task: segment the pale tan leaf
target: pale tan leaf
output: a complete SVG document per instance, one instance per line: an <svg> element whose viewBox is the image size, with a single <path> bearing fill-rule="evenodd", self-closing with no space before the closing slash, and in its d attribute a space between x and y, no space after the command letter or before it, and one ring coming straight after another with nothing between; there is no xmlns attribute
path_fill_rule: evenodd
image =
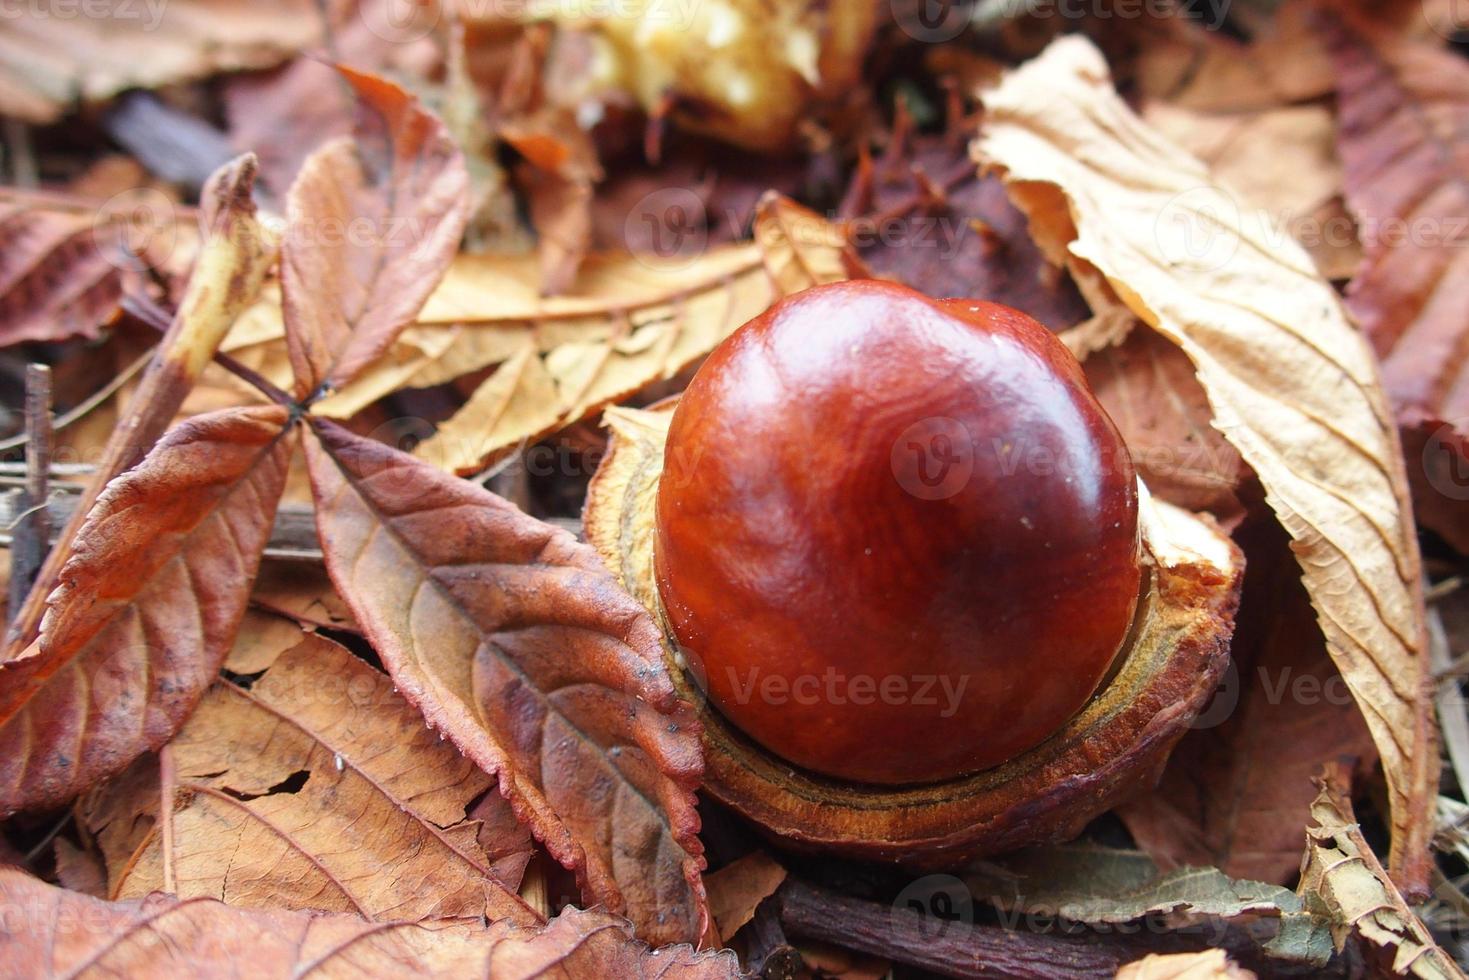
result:
<svg viewBox="0 0 1469 980"><path fill-rule="evenodd" d="M753 917L757 907L777 890L786 877L786 870L763 850L756 850L711 874L706 879L711 909L720 934L728 940Z"/></svg>
<svg viewBox="0 0 1469 980"><path fill-rule="evenodd" d="M417 451L441 467L463 473L478 471L492 455L520 441L572 423L659 380L670 378L703 356L736 328L788 293L863 273L840 227L772 193L757 208L754 243L722 247L690 260L666 262L639 255L589 257L574 288L559 298L542 300L526 287L499 289L505 270L480 264L486 280L474 289L471 267L459 263L425 309L424 319L449 316L460 321L485 321L486 299L494 296L493 323L504 327L511 318L536 339L544 366L524 362L508 363Z"/></svg>
<svg viewBox="0 0 1469 980"><path fill-rule="evenodd" d="M1233 963L1221 948L1198 952L1162 955L1152 953L1141 960L1124 965L1117 973L1117 980L1255 980L1256 974Z"/></svg>
<svg viewBox="0 0 1469 980"><path fill-rule="evenodd" d="M1434 942L1427 929L1407 905L1362 836L1345 790L1347 774L1331 763L1318 783L1320 791L1310 811L1315 825L1309 827L1299 891L1309 909L1329 919L1338 949L1354 934L1384 950L1391 958L1393 972L1433 980L1465 977L1451 957Z"/></svg>
<svg viewBox="0 0 1469 980"><path fill-rule="evenodd" d="M1362 709L1382 756L1392 799L1393 871L1406 888L1426 885L1431 804L1438 760L1430 725L1419 558L1397 435L1370 350L1349 324L1331 287L1316 272L1307 254L1259 212L1232 204L1237 198L1213 185L1203 165L1144 125L1114 92L1102 55L1085 38L1061 38L985 96L986 122L974 149L978 160L1004 172L1015 199L1031 218L1033 233L1058 256L1099 271L1136 314L1180 346L1194 363L1214 411L1214 421L1264 483L1268 501L1289 533L1332 656Z"/></svg>
<svg viewBox="0 0 1469 980"><path fill-rule="evenodd" d="M481 823L466 816L476 798L492 790L493 781L423 723L423 718L392 687L391 679L329 640L295 630L298 641L250 684L220 679L163 753L162 775L136 776L159 788L149 802L154 827L110 881L110 896L133 899L161 889L184 898L205 896L252 907L341 911L387 920L502 919L532 926L540 918L491 874L491 860L477 838ZM110 824L128 804L110 804L106 788L89 800L88 810L106 813ZM169 820L158 822L159 800L167 801ZM135 791L125 784L120 792L133 800Z"/></svg>
<svg viewBox="0 0 1469 980"><path fill-rule="evenodd" d="M139 902L105 902L42 883L18 870L0 867L0 901L9 912L0 940L0 959L17 975L35 977L105 975L162 979L247 975L260 980L295 980L300 977L355 978L367 976L405 980L455 980L468 976L526 980L542 977L638 978L645 980L733 980L742 975L733 952L695 953L688 945L654 950L633 939L628 923L602 912L569 909L544 926L526 928L506 919L489 925L463 924L374 923L352 915L238 908L203 898L180 901L165 895L152 895Z"/></svg>

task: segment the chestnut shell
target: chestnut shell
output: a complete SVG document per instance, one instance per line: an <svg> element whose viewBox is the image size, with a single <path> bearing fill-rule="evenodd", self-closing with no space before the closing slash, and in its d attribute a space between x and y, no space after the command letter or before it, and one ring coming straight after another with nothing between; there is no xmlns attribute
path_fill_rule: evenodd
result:
<svg viewBox="0 0 1469 980"><path fill-rule="evenodd" d="M664 650L679 695L700 706L705 754L704 792L750 819L784 846L872 860L893 860L916 869L950 867L962 860L1075 837L1091 820L1156 783L1174 745L1215 695L1226 668L1244 560L1236 545L1208 519L1151 499L1140 487L1139 509L1144 573L1142 599L1112 676L1082 710L1038 746L991 770L923 786L889 787L836 780L795 769L745 736L708 703L670 641ZM672 405L651 411L611 408L605 415L612 434L609 450L593 479L584 513L586 535L624 586L669 630L653 576L654 510Z"/></svg>
<svg viewBox="0 0 1469 980"><path fill-rule="evenodd" d="M935 301L902 285L866 279L822 286L783 300L730 335L700 369L673 413L657 500L655 557L658 589L674 635L721 713L762 746L793 764L838 779L892 785L943 780L993 767L1042 742L1080 709L1101 683L1129 631L1140 581L1135 470L1116 428L1092 395L1074 358L1047 329L1014 309L972 300Z"/></svg>

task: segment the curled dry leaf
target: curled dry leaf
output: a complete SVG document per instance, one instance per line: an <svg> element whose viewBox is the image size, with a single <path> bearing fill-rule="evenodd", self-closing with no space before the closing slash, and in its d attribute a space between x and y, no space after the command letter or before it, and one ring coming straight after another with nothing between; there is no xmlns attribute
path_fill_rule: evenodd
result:
<svg viewBox="0 0 1469 980"><path fill-rule="evenodd" d="M21 657L0 664L0 812L57 806L99 780L117 773L142 752L159 746L175 733L212 679L229 649L244 609L282 488L291 444L286 434L287 410L275 406L224 411L191 419L170 432L139 465L109 484L88 516L49 603L39 637Z"/></svg>
<svg viewBox="0 0 1469 980"><path fill-rule="evenodd" d="M727 939L748 923L761 903L775 893L786 877L786 870L763 850L757 850L746 855L706 877L711 908L720 935Z"/></svg>
<svg viewBox="0 0 1469 980"><path fill-rule="evenodd" d="M494 781L423 725L422 716L392 689L391 680L328 639L299 633L297 642L251 682L219 679L163 753L161 769L133 775L158 789L147 802L153 828L124 859L109 855L111 898L140 898L156 890L253 907L353 912L374 920L508 920L532 926L540 917L493 875L492 860L477 839L482 823L465 817L475 798L492 789ZM104 786L85 809L112 822L128 812L127 799L114 801ZM120 794L136 802L135 781L119 786ZM157 820L162 800L168 819Z"/></svg>
<svg viewBox="0 0 1469 980"><path fill-rule="evenodd" d="M1434 980L1464 976L1451 957L1434 942L1427 929L1405 902L1362 836L1346 792L1346 774L1330 763L1317 783L1320 792L1310 810L1314 825L1309 827L1299 890L1308 908L1329 919L1338 949L1354 934L1379 948L1394 973Z"/></svg>
<svg viewBox="0 0 1469 980"><path fill-rule="evenodd" d="M8 16L0 33L0 113L34 123L54 123L79 103L99 102L129 88L153 88L199 78L214 72L269 67L315 41L319 32L315 6L308 0L268 0L247 4L224 0L172 0L165 4L105 4L88 7L80 17L77 8L28 8L29 16Z"/></svg>
<svg viewBox="0 0 1469 980"><path fill-rule="evenodd" d="M1103 927L1138 921L1150 916L1187 915L1190 919L1245 920L1260 918L1276 920L1276 928L1265 949L1272 957L1323 967L1332 956L1332 941L1325 922L1306 911L1300 897L1286 888L1266 883L1235 879L1212 867L1192 867L1163 872L1143 853L1083 843L1022 851L991 864L979 864L963 879L972 895L999 908Z"/></svg>
<svg viewBox="0 0 1469 980"><path fill-rule="evenodd" d="M1370 350L1347 321L1335 295L1296 242L1212 184L1202 165L1143 125L1116 94L1101 55L1085 38L1062 38L984 97L988 113L973 152L984 165L1001 170L1040 243L1055 257L1097 271L1136 314L1182 348L1195 364L1221 430L1260 477L1271 506L1290 535L1332 656L1360 705L1379 748L1390 789L1394 872L1410 891L1425 888L1438 758L1431 726L1419 557L1398 441Z"/></svg>
<svg viewBox="0 0 1469 980"><path fill-rule="evenodd" d="M338 71L358 95L359 115L355 139L339 138L321 147L304 163L287 197L288 234L282 252L282 289L287 338L298 395L305 396L321 387L336 388L348 381L390 346L395 336L411 322L457 250L468 217L468 176L463 157L443 123L402 88L381 78L342 67Z"/></svg>
<svg viewBox="0 0 1469 980"><path fill-rule="evenodd" d="M144 188L121 192L106 200L5 188L0 193L0 325L0 347L27 341L58 341L77 336L95 338L116 313L121 296L128 291L142 291L150 272L174 283L185 273L199 245L193 210L177 207L159 190Z"/></svg>
<svg viewBox="0 0 1469 980"><path fill-rule="evenodd" d="M1348 303L1381 359L1385 383L1405 432L1420 519L1462 549L1469 551L1469 491L1469 345L1469 174L1469 64L1434 37L1431 43L1323 14L1337 75L1340 120L1338 147L1345 166L1347 201L1362 226L1365 257L1348 289Z"/></svg>
<svg viewBox="0 0 1469 980"><path fill-rule="evenodd" d="M269 980L316 976L433 980L480 976L524 980L546 976L639 978L643 980L733 980L741 975L733 952L696 953L688 946L652 950L632 937L628 923L602 912L569 909L544 926L524 927L506 919L487 926L370 922L354 915L245 909L202 898L183 900L157 894L136 902L105 902L48 885L17 870L0 867L0 900L9 911L5 930L0 931L0 955L16 974L36 977L89 975L93 973L170 978L235 975L248 963L250 976Z"/></svg>
<svg viewBox="0 0 1469 980"><path fill-rule="evenodd" d="M709 926L693 792L703 771L698 728L691 708L679 701L661 660L657 627L641 607L618 588L594 551L483 489L323 420L315 424L307 453L325 562L338 588L407 699L487 772L498 774L501 791L555 859L576 872L587 900L630 915L641 937L656 943L699 940Z"/></svg>

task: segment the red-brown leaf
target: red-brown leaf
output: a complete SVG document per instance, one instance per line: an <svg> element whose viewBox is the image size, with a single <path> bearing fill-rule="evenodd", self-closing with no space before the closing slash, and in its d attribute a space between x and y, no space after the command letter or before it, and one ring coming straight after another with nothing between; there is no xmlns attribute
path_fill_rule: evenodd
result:
<svg viewBox="0 0 1469 980"><path fill-rule="evenodd" d="M1338 148L1343 162L1346 197L1360 224L1366 254L1348 289L1348 305L1373 344L1409 450L1408 463L1420 518L1463 548L1469 548L1469 507L1463 474L1469 471L1469 236L1469 63L1440 43L1324 16L1337 78L1339 115Z"/></svg>
<svg viewBox="0 0 1469 980"><path fill-rule="evenodd" d="M643 939L657 943L699 940L710 915L700 874L703 862L693 795L703 770L699 733L692 709L678 700L661 658L658 628L638 603L620 590L593 550L471 483L328 422L317 422L307 452L327 570L404 694L485 771L499 774L501 791L555 858L578 873L587 900L630 915Z"/></svg>
<svg viewBox="0 0 1469 980"><path fill-rule="evenodd" d="M468 217L469 189L465 160L442 122L406 91L381 78L342 67L338 69L359 97L360 109L356 140L341 138L324 145L305 162L288 196L288 235L282 251L283 304L291 360L298 394L305 396L321 385L339 387L384 351L414 317L455 254Z"/></svg>
<svg viewBox="0 0 1469 980"><path fill-rule="evenodd" d="M28 341L58 341L77 336L92 338L114 317L123 291L143 289L150 268L171 279L185 270L198 245L191 212L175 209L159 191L144 189L117 195L106 201L4 188L0 190L0 347Z"/></svg>
<svg viewBox="0 0 1469 980"><path fill-rule="evenodd" d="M178 729L215 675L242 616L284 482L290 446L286 410L274 406L223 411L193 418L166 435L139 465L113 481L101 495L77 537L36 639L23 656L0 665L0 813L59 805L99 779L116 774L143 751L162 745Z"/></svg>
<svg viewBox="0 0 1469 980"><path fill-rule="evenodd" d="M0 903L8 910L4 929L0 931L0 962L11 963L6 972L30 977L111 975L162 978L242 975L268 980L314 976L371 977L429 980L476 976L523 980L547 976L697 980L731 980L741 975L733 953L696 953L687 946L653 951L631 937L628 923L601 912L569 909L542 928L524 928L504 920L489 926L374 923L352 915L243 909L200 898L181 901L158 893L138 902L105 902L48 885L15 869L0 868Z"/></svg>

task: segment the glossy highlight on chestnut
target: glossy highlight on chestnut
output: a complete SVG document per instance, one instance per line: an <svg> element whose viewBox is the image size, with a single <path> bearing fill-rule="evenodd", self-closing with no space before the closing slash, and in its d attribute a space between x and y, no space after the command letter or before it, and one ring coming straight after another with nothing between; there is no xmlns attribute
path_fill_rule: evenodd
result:
<svg viewBox="0 0 1469 980"><path fill-rule="evenodd" d="M1042 742L1085 704L1106 676L1129 631L1140 583L1137 483L1131 460L1114 425L1093 397L1074 358L1048 330L1016 310L972 299L933 300L903 286L869 279L817 287L787 299L740 328L709 357L674 410L656 504L655 565L658 591L674 635L720 713L769 751L812 772L859 782L893 785L943 780L995 766Z"/></svg>

